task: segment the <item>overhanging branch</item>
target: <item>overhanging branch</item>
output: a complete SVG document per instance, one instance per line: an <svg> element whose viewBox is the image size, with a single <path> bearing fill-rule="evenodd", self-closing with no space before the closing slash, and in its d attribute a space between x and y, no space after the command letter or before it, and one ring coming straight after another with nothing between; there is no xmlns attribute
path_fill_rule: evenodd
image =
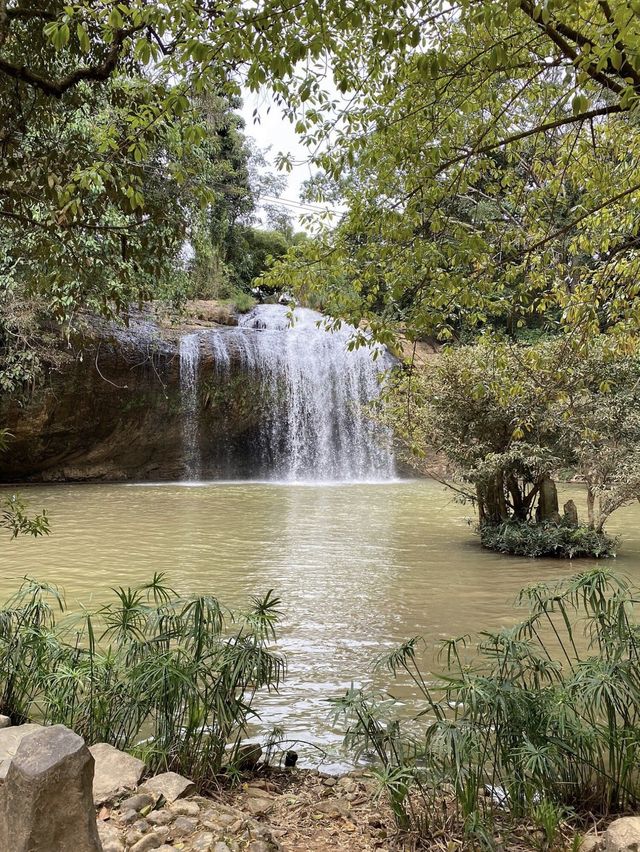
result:
<svg viewBox="0 0 640 852"><path fill-rule="evenodd" d="M59 80L51 80L24 66L18 66L0 58L0 71L10 77L38 89L47 95L59 98L67 91L83 81L90 81L101 82L107 80L114 70L121 55L124 42L133 34L143 29L144 25L117 30L114 35L114 39L104 61L97 65L78 68Z"/></svg>

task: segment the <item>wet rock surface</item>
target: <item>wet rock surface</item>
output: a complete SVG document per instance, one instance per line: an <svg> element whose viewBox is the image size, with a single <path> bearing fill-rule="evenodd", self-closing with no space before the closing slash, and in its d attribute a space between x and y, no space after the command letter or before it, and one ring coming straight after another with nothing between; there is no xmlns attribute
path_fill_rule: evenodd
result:
<svg viewBox="0 0 640 852"><path fill-rule="evenodd" d="M68 342L60 335L61 364L47 374L26 401L3 396L0 400L0 418L12 435L11 452L0 454L0 482L30 481L43 482L72 481L180 480L185 471L182 431L179 341L182 334L197 332L204 379L199 389L199 416L202 433L208 436L202 447L203 476L230 476L230 457L235 465L244 465L245 445L254 440L255 416L252 382L231 363L225 381L217 381L216 335L227 333L235 320L228 308L200 302L197 313L171 324L151 312L132 312L127 326L90 317L85 318Z"/></svg>

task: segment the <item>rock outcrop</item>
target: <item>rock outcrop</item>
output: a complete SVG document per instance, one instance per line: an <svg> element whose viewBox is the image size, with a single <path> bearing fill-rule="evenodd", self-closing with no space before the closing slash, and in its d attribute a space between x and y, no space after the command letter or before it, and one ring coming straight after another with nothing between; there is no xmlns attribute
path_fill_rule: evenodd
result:
<svg viewBox="0 0 640 852"><path fill-rule="evenodd" d="M180 480L185 472L179 345L180 334L198 330L202 335L200 350L203 379L199 384L199 433L207 437L201 448L203 475L211 478L242 474L243 457L250 466L249 448L258 417L250 377L234 372L234 363L226 366L224 381L215 382L217 368L215 346L209 344L209 336L226 329L214 320L236 321L230 313L202 306L199 315L213 317L209 321L194 319L190 326L166 326L145 313L133 316L127 328L95 319L87 320L83 332L76 334L65 348L66 356L59 369L51 370L27 400L0 399L0 425L12 434L9 451L0 455L0 481L67 481ZM230 458L237 469L229 470Z"/></svg>

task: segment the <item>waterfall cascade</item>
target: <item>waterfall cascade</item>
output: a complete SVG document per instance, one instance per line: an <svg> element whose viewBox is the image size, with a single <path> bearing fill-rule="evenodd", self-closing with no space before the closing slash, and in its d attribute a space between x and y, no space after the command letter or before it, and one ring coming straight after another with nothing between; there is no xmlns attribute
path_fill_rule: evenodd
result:
<svg viewBox="0 0 640 852"><path fill-rule="evenodd" d="M251 440L251 455L257 471L266 472L270 478L294 481L387 479L393 477L395 468L389 435L366 416L365 406L379 394L379 374L392 364L391 356L381 347L375 360L367 347L349 351L348 344L355 330L346 324L338 331L329 332L324 328L322 315L308 309L297 308L291 318L289 309L280 305L260 305L241 318L238 326L182 337L180 349L180 370L183 402L185 406L184 443L189 465L187 476L197 478L197 470L193 463L196 446L207 441L206 435L198 436L197 388L199 344L210 348L218 383L229 381L232 371L240 370L257 385L260 410L258 427Z"/></svg>
<svg viewBox="0 0 640 852"><path fill-rule="evenodd" d="M199 425L199 399L198 388L200 356L200 335L195 333L183 336L180 340L179 354L180 360L180 383L182 414L182 430L183 452L185 464L185 476L187 480L198 479L200 475L201 463Z"/></svg>

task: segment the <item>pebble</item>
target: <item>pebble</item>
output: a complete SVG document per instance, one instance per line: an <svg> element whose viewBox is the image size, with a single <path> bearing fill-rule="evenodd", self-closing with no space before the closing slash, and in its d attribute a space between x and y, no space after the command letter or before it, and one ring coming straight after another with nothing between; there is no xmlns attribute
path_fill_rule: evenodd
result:
<svg viewBox="0 0 640 852"><path fill-rule="evenodd" d="M128 846L133 846L142 839L143 835L140 831L134 829L130 829L125 836L125 841Z"/></svg>
<svg viewBox="0 0 640 852"><path fill-rule="evenodd" d="M200 806L195 802L191 800L179 800L171 804L170 809L171 813L182 816L195 817L200 814Z"/></svg>
<svg viewBox="0 0 640 852"><path fill-rule="evenodd" d="M153 833L146 835L143 837L131 847L130 852L149 852L147 851L157 849L163 845L165 838L159 837Z"/></svg>
<svg viewBox="0 0 640 852"><path fill-rule="evenodd" d="M226 843L222 841L218 841L213 848L213 852L231 852L230 848Z"/></svg>
<svg viewBox="0 0 640 852"><path fill-rule="evenodd" d="M322 782L324 786L329 787L333 787L338 783L336 778L331 776L324 778Z"/></svg>
<svg viewBox="0 0 640 852"><path fill-rule="evenodd" d="M191 839L190 844L191 852L210 852L211 846L214 840L214 835L210 832L202 832Z"/></svg>
<svg viewBox="0 0 640 852"><path fill-rule="evenodd" d="M192 817L180 816L174 822L172 829L174 836L181 837L194 833L198 827L198 820Z"/></svg>
<svg viewBox="0 0 640 852"><path fill-rule="evenodd" d="M152 811L146 817L147 822L155 826L168 825L176 816L164 808L160 810Z"/></svg>
<svg viewBox="0 0 640 852"><path fill-rule="evenodd" d="M203 820L204 827L209 829L216 830L223 828L227 828L237 821L238 817L234 814L218 813L220 814L209 814L206 819Z"/></svg>
<svg viewBox="0 0 640 852"><path fill-rule="evenodd" d="M139 814L136 810L132 809L127 809L120 812L119 821L124 825L129 825L135 823L139 818Z"/></svg>
<svg viewBox="0 0 640 852"><path fill-rule="evenodd" d="M257 816L266 814L273 810L274 804L271 800L262 798L250 797L247 801L246 806L249 813L253 816Z"/></svg>
<svg viewBox="0 0 640 852"><path fill-rule="evenodd" d="M133 810L139 812L147 807L152 807L155 803L155 797L147 793L139 793L123 801L120 805L121 811Z"/></svg>
<svg viewBox="0 0 640 852"><path fill-rule="evenodd" d="M123 844L119 841L112 840L114 841L107 841L102 843L102 852L125 852L125 848Z"/></svg>

